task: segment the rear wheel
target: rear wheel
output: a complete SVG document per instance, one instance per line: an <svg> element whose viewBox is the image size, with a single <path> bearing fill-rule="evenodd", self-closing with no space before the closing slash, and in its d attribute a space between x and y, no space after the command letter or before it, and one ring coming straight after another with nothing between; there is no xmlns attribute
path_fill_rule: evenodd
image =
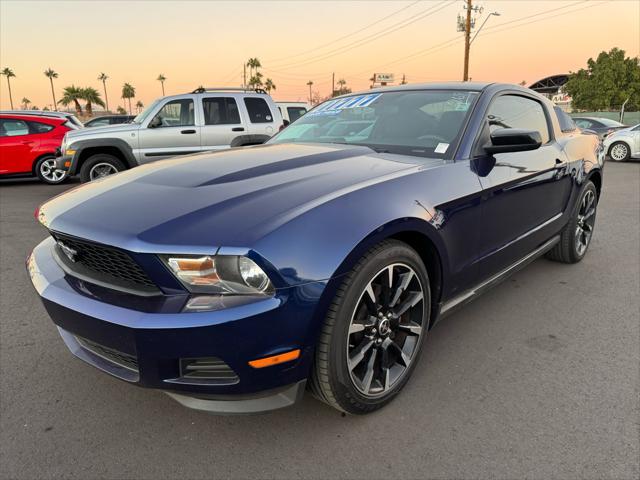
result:
<svg viewBox="0 0 640 480"><path fill-rule="evenodd" d="M57 169L55 158L54 156L47 156L38 160L35 167L35 172L38 178L43 182L49 184L59 184L63 182L67 179L67 174L65 171Z"/></svg>
<svg viewBox="0 0 640 480"><path fill-rule="evenodd" d="M88 158L82 165L80 172L81 182L88 182L111 175L119 172L125 170L125 167L121 160L112 155L106 154L95 154Z"/></svg>
<svg viewBox="0 0 640 480"><path fill-rule="evenodd" d="M591 241L594 230L598 198L595 186L590 180L585 186L582 191L573 215L571 219L562 232L560 242L546 255L549 259L565 263L577 263L584 257Z"/></svg>
<svg viewBox="0 0 640 480"><path fill-rule="evenodd" d="M417 362L429 324L430 298L428 274L418 254L406 244L398 241L384 241L369 251L342 283L328 312L317 347L314 367L311 378L311 389L315 396L331 406L347 413L362 414L377 410L392 400L406 384Z"/></svg>
<svg viewBox="0 0 640 480"><path fill-rule="evenodd" d="M611 145L609 151L609 155L612 160L619 162L623 162L629 160L631 153L629 146L623 142L616 142Z"/></svg>

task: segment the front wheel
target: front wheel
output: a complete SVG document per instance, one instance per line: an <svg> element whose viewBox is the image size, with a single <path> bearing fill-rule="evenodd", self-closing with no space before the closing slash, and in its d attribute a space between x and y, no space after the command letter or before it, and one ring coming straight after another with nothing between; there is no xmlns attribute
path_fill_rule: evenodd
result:
<svg viewBox="0 0 640 480"><path fill-rule="evenodd" d="M80 176L83 183L88 182L114 174L124 170L125 167L121 160L112 155L106 154L95 154L88 158L82 165L80 172Z"/></svg>
<svg viewBox="0 0 640 480"><path fill-rule="evenodd" d="M616 142L611 145L609 151L609 155L612 160L619 162L623 162L629 160L631 155L631 151L629 147L626 143L622 142Z"/></svg>
<svg viewBox="0 0 640 480"><path fill-rule="evenodd" d="M590 180L585 185L581 193L573 214L571 218L561 234L561 241L546 255L549 259L565 263L577 263L584 257L590 244L594 231L598 198L595 186Z"/></svg>
<svg viewBox="0 0 640 480"><path fill-rule="evenodd" d="M38 160L35 167L35 171L37 176L42 182L53 185L63 183L67 178L67 174L64 170L59 170L56 165L55 157L51 156L47 156Z"/></svg>
<svg viewBox="0 0 640 480"><path fill-rule="evenodd" d="M353 414L362 414L377 410L392 400L406 384L417 362L429 326L430 296L428 273L418 254L406 244L393 240L387 240L372 248L358 263L341 285L328 312L317 346L314 366L311 378L311 389L315 396L336 409Z"/></svg>

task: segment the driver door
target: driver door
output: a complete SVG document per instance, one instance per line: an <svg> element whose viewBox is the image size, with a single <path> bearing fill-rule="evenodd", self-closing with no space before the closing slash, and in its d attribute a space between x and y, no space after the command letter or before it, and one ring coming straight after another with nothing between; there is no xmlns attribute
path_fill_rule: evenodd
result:
<svg viewBox="0 0 640 480"><path fill-rule="evenodd" d="M174 156L199 152L201 147L201 127L196 125L194 100L189 98L169 100L165 103L145 127L139 129L139 157L140 163L144 163Z"/></svg>

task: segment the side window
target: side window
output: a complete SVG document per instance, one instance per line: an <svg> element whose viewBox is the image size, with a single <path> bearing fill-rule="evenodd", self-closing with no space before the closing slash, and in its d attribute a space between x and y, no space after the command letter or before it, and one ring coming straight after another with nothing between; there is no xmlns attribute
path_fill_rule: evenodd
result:
<svg viewBox="0 0 640 480"><path fill-rule="evenodd" d="M102 119L98 119L90 123L89 126L92 127L105 126L110 124L110 119L106 118L100 118Z"/></svg>
<svg viewBox="0 0 640 480"><path fill-rule="evenodd" d="M302 116L307 112L306 108L302 107L287 107L287 110L290 121L293 122Z"/></svg>
<svg viewBox="0 0 640 480"><path fill-rule="evenodd" d="M590 121L582 119L579 119L575 121L575 122L578 127L582 129L587 129L591 128L592 124Z"/></svg>
<svg viewBox="0 0 640 480"><path fill-rule="evenodd" d="M273 122L273 118L267 102L262 98L246 97L244 100L249 116L251 123L269 123Z"/></svg>
<svg viewBox="0 0 640 480"><path fill-rule="evenodd" d="M500 128L512 128L539 131L543 144L548 142L550 137L546 117L542 105L536 101L528 98L514 95L503 95L494 100L489 108L488 115L489 127L491 132Z"/></svg>
<svg viewBox="0 0 640 480"><path fill-rule="evenodd" d="M29 135L29 129L27 123L20 120L4 119L0 121L0 136L4 137L7 136L14 136Z"/></svg>
<svg viewBox="0 0 640 480"><path fill-rule="evenodd" d="M39 134L48 132L54 129L53 125L46 124L38 122L33 122L29 121L28 124L31 133L35 134Z"/></svg>
<svg viewBox="0 0 640 480"><path fill-rule="evenodd" d="M149 125L151 127L174 127L191 126L195 125L194 114L194 102L190 99L171 100L162 107L162 108L151 121Z"/></svg>
<svg viewBox="0 0 640 480"><path fill-rule="evenodd" d="M217 98L202 98L205 123L205 125L241 124L241 122L237 104L234 98L224 97Z"/></svg>
<svg viewBox="0 0 640 480"><path fill-rule="evenodd" d="M576 124L570 116L559 107L555 105L554 110L558 118L559 123L562 132L571 132L576 130Z"/></svg>

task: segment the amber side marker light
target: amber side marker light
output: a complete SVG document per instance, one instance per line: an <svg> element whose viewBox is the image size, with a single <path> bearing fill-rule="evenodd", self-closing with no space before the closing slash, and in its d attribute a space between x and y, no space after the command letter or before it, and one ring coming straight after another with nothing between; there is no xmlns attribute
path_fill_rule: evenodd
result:
<svg viewBox="0 0 640 480"><path fill-rule="evenodd" d="M271 366L283 363L297 359L300 355L300 349L296 349L288 352L283 353L250 361L248 362L251 367L256 368L262 368Z"/></svg>

